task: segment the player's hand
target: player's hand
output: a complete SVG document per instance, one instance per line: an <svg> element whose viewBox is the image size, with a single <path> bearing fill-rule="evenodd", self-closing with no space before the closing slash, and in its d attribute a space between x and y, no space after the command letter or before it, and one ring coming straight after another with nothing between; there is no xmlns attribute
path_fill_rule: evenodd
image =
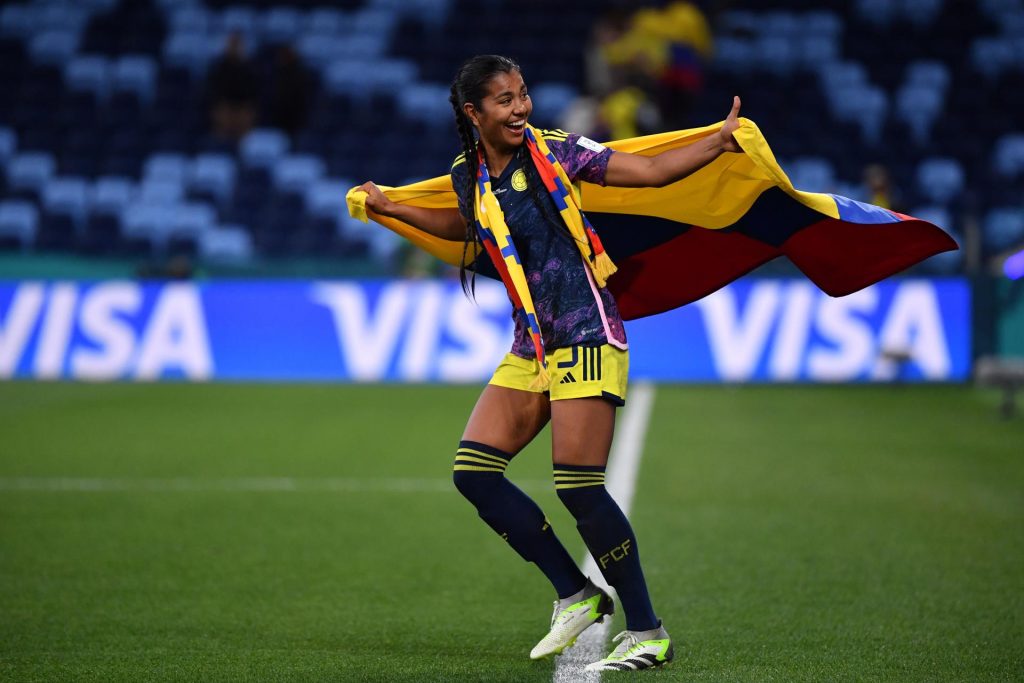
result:
<svg viewBox="0 0 1024 683"><path fill-rule="evenodd" d="M741 104L739 96L734 96L732 108L720 132L723 151L741 153L744 152L734 138L733 133L739 126L738 120Z"/></svg>
<svg viewBox="0 0 1024 683"><path fill-rule="evenodd" d="M358 189L367 193L367 197L365 203L366 208L371 212L383 216L392 216L394 210L398 205L387 198L381 190L371 181L363 184Z"/></svg>

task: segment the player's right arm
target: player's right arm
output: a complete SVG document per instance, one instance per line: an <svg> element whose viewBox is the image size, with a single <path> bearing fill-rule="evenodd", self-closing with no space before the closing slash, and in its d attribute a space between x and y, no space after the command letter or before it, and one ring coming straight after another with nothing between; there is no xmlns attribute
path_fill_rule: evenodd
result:
<svg viewBox="0 0 1024 683"><path fill-rule="evenodd" d="M365 182L359 189L367 193L365 205L369 217L375 220L380 216L395 218L437 237L448 240L461 241L465 240L467 227L465 220L457 208L443 209L433 209L394 203L372 182Z"/></svg>

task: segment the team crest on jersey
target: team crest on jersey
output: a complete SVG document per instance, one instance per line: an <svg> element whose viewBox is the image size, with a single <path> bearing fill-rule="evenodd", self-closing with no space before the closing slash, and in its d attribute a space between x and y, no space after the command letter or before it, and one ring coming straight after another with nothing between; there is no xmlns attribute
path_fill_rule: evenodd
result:
<svg viewBox="0 0 1024 683"><path fill-rule="evenodd" d="M523 169L519 168L513 174L511 180L512 188L520 192L527 190L527 182L526 175Z"/></svg>

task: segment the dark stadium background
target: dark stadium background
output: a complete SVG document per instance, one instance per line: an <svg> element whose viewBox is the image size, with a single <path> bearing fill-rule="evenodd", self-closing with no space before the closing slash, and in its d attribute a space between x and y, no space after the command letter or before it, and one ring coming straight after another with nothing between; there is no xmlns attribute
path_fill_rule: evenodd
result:
<svg viewBox="0 0 1024 683"><path fill-rule="evenodd" d="M316 335L289 317L310 282L361 288L360 306L405 286L463 303L451 273L382 228L349 218L344 193L367 179L391 186L445 174L459 147L447 98L453 73L473 53L504 53L519 61L535 102L534 125L583 129L597 139L706 125L723 120L736 93L798 189L851 196L929 220L953 235L962 248L919 264L908 272L928 292L968 291L969 306L943 300L941 324L956 334L965 370L928 383L918 371L874 377L867 361L850 384L805 381L744 387L743 382L658 385L633 511L654 596L682 646L666 676L673 680L1013 680L1022 672L1024 434L1019 409L1024 351L1024 3L1020 0L703 0L686 5L702 19L681 34L657 17L682 3L605 0L233 0L1 0L0 5L0 377L0 462L0 680L552 680L552 665L524 658L547 616L548 590L483 529L449 485L450 453L479 387L414 382L441 363L401 340L368 384L326 372L313 348L339 355L326 312ZM209 366L161 373L153 358L179 360L182 318L167 317L163 352L149 323L164 292L189 305L201 290L220 296L206 332L223 332L248 315L262 332L302 343L270 353L246 332L211 376L237 382L180 382L210 376ZM546 436L517 459L512 476L541 503L578 558L584 551L552 491ZM800 273L782 260L765 265L734 290L810 299ZM646 21L670 57L657 69L644 61L645 40L616 48L625 61L610 66L608 45ZM468 315L493 318L504 294L483 291ZM216 69L232 34L241 40L243 67ZM259 384L295 358L302 360L289 382ZM911 279L885 282L884 306ZM694 346L664 362L687 370ZM771 353L765 345L754 379L762 382ZM838 357L828 339L813 338L820 353ZM35 381L97 378L162 382ZM917 367L897 352L885 362Z"/></svg>

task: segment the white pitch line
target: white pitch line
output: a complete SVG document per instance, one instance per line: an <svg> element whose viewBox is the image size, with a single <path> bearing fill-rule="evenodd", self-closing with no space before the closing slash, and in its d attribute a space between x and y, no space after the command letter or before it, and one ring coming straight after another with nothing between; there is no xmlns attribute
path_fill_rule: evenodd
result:
<svg viewBox="0 0 1024 683"><path fill-rule="evenodd" d="M648 383L639 383L632 388L616 434L606 473L607 489L627 516L631 508L639 466L655 394L654 386ZM575 645L557 657L553 677L554 683L597 682L601 681L600 672L583 672L584 666L604 657L612 619L606 618L605 622L588 628L578 639ZM582 569L583 573L591 578L595 583L615 597L614 591L604 580L593 557L587 552Z"/></svg>
<svg viewBox="0 0 1024 683"><path fill-rule="evenodd" d="M94 492L101 493L124 492L338 492L361 493L451 493L457 491L449 478L343 478L333 477L319 478L269 477L204 478L194 477L144 478L66 477L0 477L0 492ZM550 481L528 480L516 482L524 489L542 491L550 489Z"/></svg>

